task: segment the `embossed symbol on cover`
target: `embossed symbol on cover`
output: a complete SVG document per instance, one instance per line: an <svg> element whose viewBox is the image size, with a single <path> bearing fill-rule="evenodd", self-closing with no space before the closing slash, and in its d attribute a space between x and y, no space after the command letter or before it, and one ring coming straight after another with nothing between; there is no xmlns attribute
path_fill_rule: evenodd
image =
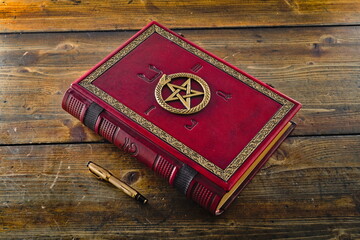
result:
<svg viewBox="0 0 360 240"><path fill-rule="evenodd" d="M201 111L209 103L210 99L210 90L208 85L203 79L196 75L188 73L177 73L168 75L163 74L158 83L155 89L155 97L160 106L166 110L173 113L180 114L192 114Z"/></svg>

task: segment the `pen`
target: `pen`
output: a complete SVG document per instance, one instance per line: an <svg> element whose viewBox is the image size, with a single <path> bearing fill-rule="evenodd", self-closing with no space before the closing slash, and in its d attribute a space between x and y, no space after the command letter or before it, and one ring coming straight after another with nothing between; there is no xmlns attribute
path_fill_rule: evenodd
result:
<svg viewBox="0 0 360 240"><path fill-rule="evenodd" d="M94 174L99 178L109 182L118 188L131 197L144 204L145 204L149 201L146 198L137 191L127 184L119 179L112 175L112 173L100 166L90 161L89 161L87 165L90 171Z"/></svg>

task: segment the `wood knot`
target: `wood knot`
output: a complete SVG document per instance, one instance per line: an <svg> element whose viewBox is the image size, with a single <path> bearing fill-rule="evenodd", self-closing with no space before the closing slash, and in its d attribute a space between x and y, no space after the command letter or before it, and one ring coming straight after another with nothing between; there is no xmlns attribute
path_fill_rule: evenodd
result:
<svg viewBox="0 0 360 240"><path fill-rule="evenodd" d="M338 235L336 239L343 240L349 240L353 239L351 235L352 234L346 233L342 233Z"/></svg>
<svg viewBox="0 0 360 240"><path fill-rule="evenodd" d="M73 140L78 141L84 141L87 137L87 135L82 125L75 125L77 126L72 126L70 129L70 135Z"/></svg>
<svg viewBox="0 0 360 240"><path fill-rule="evenodd" d="M178 35L180 35L180 36L185 38L185 35L183 33L179 32L178 31Z"/></svg>
<svg viewBox="0 0 360 240"><path fill-rule="evenodd" d="M360 194L354 194L353 197L353 201L355 205L355 208L358 213L360 213Z"/></svg>
<svg viewBox="0 0 360 240"><path fill-rule="evenodd" d="M323 35L322 37L321 35L320 41L325 44L335 44L337 43L337 39L334 37L330 35Z"/></svg>
<svg viewBox="0 0 360 240"><path fill-rule="evenodd" d="M23 68L19 68L17 72L20 73L29 73L30 72L30 68L25 67Z"/></svg>
<svg viewBox="0 0 360 240"><path fill-rule="evenodd" d="M63 43L61 43L56 46L57 51L58 50L69 51L74 49L77 47L74 44L67 42Z"/></svg>
<svg viewBox="0 0 360 240"><path fill-rule="evenodd" d="M312 43L311 50L313 56L320 57L322 55L323 51L322 47L321 49L321 44L319 43Z"/></svg>
<svg viewBox="0 0 360 240"><path fill-rule="evenodd" d="M139 180L140 176L140 173L136 171L129 171L131 172L127 172L123 177L122 180L126 182L127 184L131 185Z"/></svg>
<svg viewBox="0 0 360 240"><path fill-rule="evenodd" d="M33 64L37 62L39 58L39 54L35 52L31 52L28 51L24 52L24 54L20 57L19 66L28 66Z"/></svg>
<svg viewBox="0 0 360 240"><path fill-rule="evenodd" d="M280 165L285 163L282 163L288 159L288 152L280 148L276 150L274 154L273 154L271 158L272 160L275 164L276 165Z"/></svg>
<svg viewBox="0 0 360 240"><path fill-rule="evenodd" d="M70 0L70 3L71 1L74 5L78 5L82 3L81 2L80 0Z"/></svg>

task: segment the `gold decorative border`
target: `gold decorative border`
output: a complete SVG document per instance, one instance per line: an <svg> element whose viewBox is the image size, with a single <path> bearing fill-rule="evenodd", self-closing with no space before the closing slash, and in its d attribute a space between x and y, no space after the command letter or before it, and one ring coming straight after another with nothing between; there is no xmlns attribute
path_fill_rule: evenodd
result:
<svg viewBox="0 0 360 240"><path fill-rule="evenodd" d="M124 47L85 78L79 84L122 113L182 153L209 171L223 180L227 181L245 161L250 155L295 105L293 103L258 83L250 79L237 71L197 48L157 25L153 24ZM282 106L257 134L232 161L226 169L222 169L205 158L155 125L124 105L108 94L91 83L116 63L137 47L140 44L153 34L154 32L173 42L188 51L251 87L267 96L282 105Z"/></svg>

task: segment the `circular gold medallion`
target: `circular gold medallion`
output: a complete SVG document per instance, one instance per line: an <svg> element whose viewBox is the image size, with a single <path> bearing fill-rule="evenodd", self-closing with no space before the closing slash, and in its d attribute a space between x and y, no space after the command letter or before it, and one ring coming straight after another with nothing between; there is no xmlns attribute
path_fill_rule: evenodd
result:
<svg viewBox="0 0 360 240"><path fill-rule="evenodd" d="M193 74L187 73L174 73L176 74L165 75L167 74L162 75L155 89L155 97L160 106L166 110L173 113L180 114L190 114L198 112L204 108L208 104L210 100L210 91L209 87L205 81L201 78ZM203 89L196 88L198 89L192 88L192 84L194 86L199 86ZM168 96L164 97L163 92L168 91ZM192 100L194 97L195 103L192 104ZM170 106L169 102L173 102L174 104ZM199 98L203 100L199 101Z"/></svg>

